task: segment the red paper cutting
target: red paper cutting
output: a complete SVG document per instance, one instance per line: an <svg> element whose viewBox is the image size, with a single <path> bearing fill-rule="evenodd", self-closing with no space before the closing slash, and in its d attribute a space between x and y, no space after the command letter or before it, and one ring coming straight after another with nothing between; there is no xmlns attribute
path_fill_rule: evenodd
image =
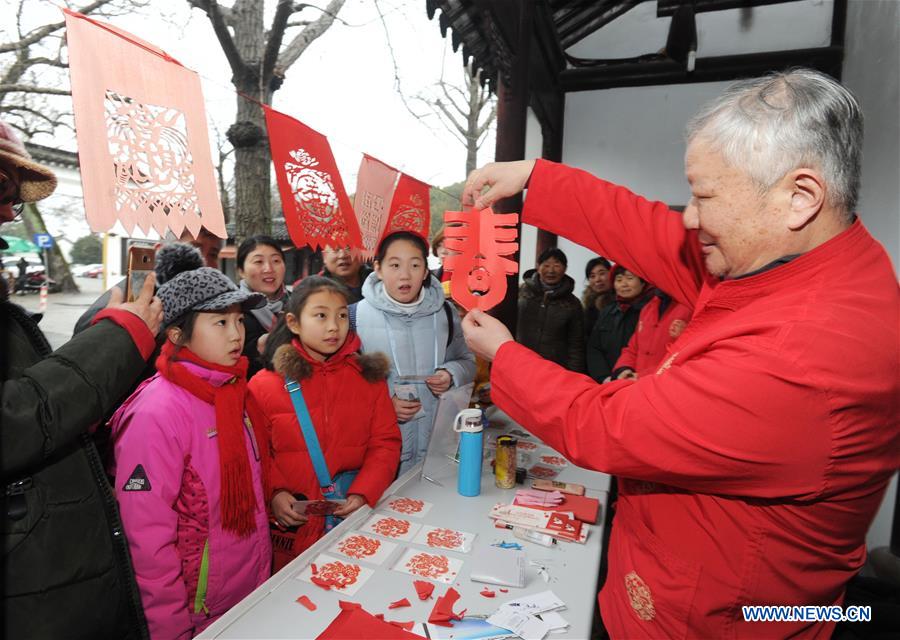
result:
<svg viewBox="0 0 900 640"><path fill-rule="evenodd" d="M407 598L403 598L403 599L393 602L388 606L389 609L393 609L412 606L410 602Z"/></svg>
<svg viewBox="0 0 900 640"><path fill-rule="evenodd" d="M410 514L420 513L424 507L424 501L405 497L401 497L390 502L388 506L399 513Z"/></svg>
<svg viewBox="0 0 900 640"><path fill-rule="evenodd" d="M204 104L199 77L161 50L120 29L75 12L64 10L73 102L85 209L90 227L94 232L108 231L119 221L130 236L136 226L146 233L152 228L163 236L170 230L178 238L186 228L197 238L202 226L218 237L226 237L225 225L212 163Z"/></svg>
<svg viewBox="0 0 900 640"><path fill-rule="evenodd" d="M376 539L361 535L353 535L340 542L337 549L346 556L360 559L365 558L376 554L382 543Z"/></svg>
<svg viewBox="0 0 900 640"><path fill-rule="evenodd" d="M414 580L414 586L420 600L426 600L431 597L435 587L435 585L431 583L424 581L418 580Z"/></svg>
<svg viewBox="0 0 900 640"><path fill-rule="evenodd" d="M410 529L410 522L405 520L389 517L385 517L376 522L371 529L376 533L388 537L396 538L407 534Z"/></svg>
<svg viewBox="0 0 900 640"><path fill-rule="evenodd" d="M428 578L436 578L450 572L449 560L446 556L426 553L418 553L409 558L405 567L415 574Z"/></svg>
<svg viewBox="0 0 900 640"><path fill-rule="evenodd" d="M316 575L310 576L310 581L314 584L326 590L330 590L333 584L328 580L320 578Z"/></svg>
<svg viewBox="0 0 900 640"><path fill-rule="evenodd" d="M387 225L396 184L400 174L396 169L371 156L364 154L359 170L354 201L354 209L361 235L363 252L368 256L374 255L379 241Z"/></svg>
<svg viewBox="0 0 900 640"><path fill-rule="evenodd" d="M407 623L392 623L383 621L364 610L359 604L340 602L341 611L324 631L315 640L359 640L363 638L370 640L407 640L420 639L423 637L405 630Z"/></svg>
<svg viewBox="0 0 900 640"><path fill-rule="evenodd" d="M430 547L436 547L450 549L456 549L462 547L464 542L464 537L462 533L448 528L439 528L431 530L426 534L427 542Z"/></svg>
<svg viewBox="0 0 900 640"><path fill-rule="evenodd" d="M461 620L467 610L457 613L453 612L453 607L460 597L459 593L451 586L444 595L439 597L436 602L428 619L429 623L448 627L452 626L452 620Z"/></svg>
<svg viewBox="0 0 900 640"><path fill-rule="evenodd" d="M487 588L485 588L480 592L480 596L481 595L488 598L493 598L497 595L496 594L495 592Z"/></svg>
<svg viewBox="0 0 900 640"><path fill-rule="evenodd" d="M306 608L311 611L316 611L317 607L307 595L302 595L296 599L296 602L302 605Z"/></svg>
<svg viewBox="0 0 900 640"><path fill-rule="evenodd" d="M501 588L498 590L502 593L508 593L509 590L505 588Z"/></svg>
<svg viewBox="0 0 900 640"><path fill-rule="evenodd" d="M408 231L418 235L427 241L429 236L430 216L430 186L404 173L401 173L393 194L388 219L382 237L397 231Z"/></svg>
<svg viewBox="0 0 900 640"><path fill-rule="evenodd" d="M518 270L517 262L505 256L513 255L518 249L516 225L518 221L518 214L494 214L490 208L479 210L471 208L461 212L445 212L445 247L454 253L444 259L444 268L451 271L451 293L454 300L468 310L475 308L485 311L494 307L504 299L507 288L507 275L515 275Z"/></svg>
<svg viewBox="0 0 900 640"><path fill-rule="evenodd" d="M294 118L264 106L270 148L286 223L292 240L297 247L308 245L314 249L327 247L337 248L348 247L360 250L362 245L359 228L326 137Z"/></svg>

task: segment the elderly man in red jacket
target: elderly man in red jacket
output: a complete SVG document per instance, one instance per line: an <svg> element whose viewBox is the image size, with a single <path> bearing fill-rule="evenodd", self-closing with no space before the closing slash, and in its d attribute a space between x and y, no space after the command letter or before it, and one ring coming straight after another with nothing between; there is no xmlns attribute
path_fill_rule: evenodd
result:
<svg viewBox="0 0 900 640"><path fill-rule="evenodd" d="M692 197L683 215L576 169L539 160L489 165L470 174L463 201L481 207L530 187L522 221L578 241L598 253L624 263L695 310L690 324L674 343L654 375L602 385L541 358L515 342L500 322L475 310L463 322L467 340L474 352L492 360L492 397L502 409L577 464L620 476L622 481L610 546L608 579L599 598L604 621L614 638L753 637L829 638L835 624L797 610L784 622L745 622L742 605L842 605L846 584L866 560L865 536L900 457L898 335L900 296L891 260L854 214L859 185L863 117L855 97L831 78L805 69L736 83L689 124L685 164Z"/></svg>

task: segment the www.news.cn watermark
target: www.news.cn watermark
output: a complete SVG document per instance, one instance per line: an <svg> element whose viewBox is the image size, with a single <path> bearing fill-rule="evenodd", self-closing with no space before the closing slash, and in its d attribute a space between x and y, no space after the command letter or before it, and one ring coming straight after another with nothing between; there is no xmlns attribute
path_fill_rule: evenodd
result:
<svg viewBox="0 0 900 640"><path fill-rule="evenodd" d="M872 620L871 606L849 606L845 608L840 606L820 606L806 605L802 606L780 605L749 605L741 607L744 621L750 622L868 622Z"/></svg>

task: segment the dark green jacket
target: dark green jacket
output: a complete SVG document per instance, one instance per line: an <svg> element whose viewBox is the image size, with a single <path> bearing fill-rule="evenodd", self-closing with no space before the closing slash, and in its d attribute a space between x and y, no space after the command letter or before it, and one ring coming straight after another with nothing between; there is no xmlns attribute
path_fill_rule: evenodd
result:
<svg viewBox="0 0 900 640"><path fill-rule="evenodd" d="M519 290L516 340L543 357L572 371L585 372L585 354L582 304L573 293L574 281L568 276L564 276L561 286L556 291L544 292L536 270L529 270L524 275L524 281Z"/></svg>
<svg viewBox="0 0 900 640"><path fill-rule="evenodd" d="M0 290L0 382L2 386L2 443L0 461L6 490L4 532L4 638L51 638L130 639L147 638L146 625L115 499L89 431L122 400L146 364L127 331L107 319L86 330L53 353L41 331L22 308L9 302Z"/></svg>
<svg viewBox="0 0 900 640"><path fill-rule="evenodd" d="M606 306L600 311L596 322L591 330L587 343L586 356L588 373L595 381L600 382L612 375L613 368L623 348L627 345L637 326L641 310L653 297L653 287L647 286L642 294L630 304L622 304L615 302Z"/></svg>

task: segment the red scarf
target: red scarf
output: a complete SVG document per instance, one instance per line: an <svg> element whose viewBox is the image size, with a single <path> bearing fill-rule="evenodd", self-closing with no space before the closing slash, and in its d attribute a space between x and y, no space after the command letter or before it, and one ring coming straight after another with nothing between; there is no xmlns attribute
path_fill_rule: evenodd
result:
<svg viewBox="0 0 900 640"><path fill-rule="evenodd" d="M167 339L156 362L157 369L162 376L202 400L214 405L215 409L218 440L221 483L221 499L220 506L223 528L245 538L256 529L255 518L256 502L251 470L244 438L244 428L243 417L245 410L257 432L264 427L264 416L251 397L246 394L248 359L242 356L235 366L223 366L202 360L185 347L177 347ZM230 374L234 377L219 388L189 372L178 360L191 362L207 369ZM263 472L268 468L267 448L258 446Z"/></svg>

